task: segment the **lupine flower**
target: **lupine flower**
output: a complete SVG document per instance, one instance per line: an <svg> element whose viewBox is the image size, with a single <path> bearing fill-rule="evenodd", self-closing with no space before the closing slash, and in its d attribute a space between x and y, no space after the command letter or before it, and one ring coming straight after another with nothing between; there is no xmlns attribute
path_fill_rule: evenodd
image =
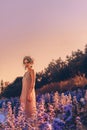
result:
<svg viewBox="0 0 87 130"><path fill-rule="evenodd" d="M0 112L2 115L4 114L6 118L6 120L5 121L1 120L3 121L0 120L0 124L1 130L67 130L65 129L69 130L73 129L74 130L83 130L83 125L86 125L87 113L87 102L86 97L87 99L87 90L84 90L84 94L80 89L79 91L69 91L65 93L61 93L61 94L56 91L57 92L48 93L40 95L38 93L37 97L36 102L37 100L37 115L35 115L31 118L27 118L25 113L24 110L24 104L20 104L19 99L17 96L16 98L4 99L2 101L2 108ZM78 99L79 96L79 101Z"/></svg>

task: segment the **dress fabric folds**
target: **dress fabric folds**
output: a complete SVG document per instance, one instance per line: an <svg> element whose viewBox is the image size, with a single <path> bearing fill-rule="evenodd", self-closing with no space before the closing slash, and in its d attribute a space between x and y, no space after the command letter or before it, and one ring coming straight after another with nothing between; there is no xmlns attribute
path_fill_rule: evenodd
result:
<svg viewBox="0 0 87 130"><path fill-rule="evenodd" d="M37 114L36 107L36 98L35 91L35 87L33 87L32 91L29 91L32 86L30 85L32 85L31 82L32 81L31 76L29 71L25 72L25 73L22 79L22 89L20 99L21 103L23 103L24 107L24 109L25 113L28 118L31 118L32 116ZM28 101L27 98L30 93L31 95L31 101Z"/></svg>

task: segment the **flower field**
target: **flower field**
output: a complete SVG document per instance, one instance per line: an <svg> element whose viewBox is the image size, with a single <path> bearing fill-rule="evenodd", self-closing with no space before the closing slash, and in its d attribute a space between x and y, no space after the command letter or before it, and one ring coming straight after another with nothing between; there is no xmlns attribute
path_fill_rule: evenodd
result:
<svg viewBox="0 0 87 130"><path fill-rule="evenodd" d="M31 119L27 119L25 114L23 110L23 105L20 105L19 98L19 97L4 99L0 100L0 130L86 130L87 126L87 90L85 89L79 89L71 91L67 91L64 93L58 93L58 91L44 94L39 94L36 96L37 104L37 115L33 115Z"/></svg>

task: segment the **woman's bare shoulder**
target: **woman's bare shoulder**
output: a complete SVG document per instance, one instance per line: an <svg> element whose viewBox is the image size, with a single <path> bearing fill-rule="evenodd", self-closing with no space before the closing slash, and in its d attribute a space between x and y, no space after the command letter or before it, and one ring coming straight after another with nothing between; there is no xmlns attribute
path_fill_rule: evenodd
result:
<svg viewBox="0 0 87 130"><path fill-rule="evenodd" d="M36 74L36 73L34 69L31 69L31 74L37 75Z"/></svg>

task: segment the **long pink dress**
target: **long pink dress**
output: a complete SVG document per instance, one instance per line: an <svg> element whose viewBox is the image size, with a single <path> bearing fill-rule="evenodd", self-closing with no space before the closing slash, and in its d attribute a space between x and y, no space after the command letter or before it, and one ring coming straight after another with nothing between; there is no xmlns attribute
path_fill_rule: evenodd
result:
<svg viewBox="0 0 87 130"><path fill-rule="evenodd" d="M35 87L33 87L32 92L29 92L29 90L31 86L31 79L32 81L30 73L28 70L27 73L26 71L22 79L22 90L20 98L21 100L20 99L21 103L24 103L24 107L26 115L28 118L31 118L32 116L37 114L36 107L36 98L35 91ZM30 103L27 99L27 98L29 94L33 94L32 95Z"/></svg>

